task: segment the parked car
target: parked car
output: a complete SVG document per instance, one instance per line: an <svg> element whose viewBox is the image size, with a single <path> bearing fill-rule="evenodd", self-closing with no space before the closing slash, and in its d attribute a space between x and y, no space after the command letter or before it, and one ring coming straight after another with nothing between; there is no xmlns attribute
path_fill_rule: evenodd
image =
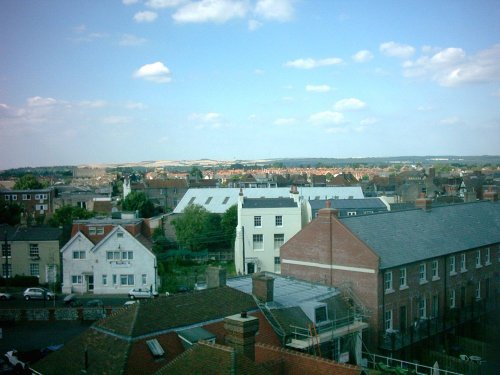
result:
<svg viewBox="0 0 500 375"><path fill-rule="evenodd" d="M103 307L103 301L99 299L91 299L93 300L89 300L86 304L86 307Z"/></svg>
<svg viewBox="0 0 500 375"><path fill-rule="evenodd" d="M12 295L9 293L4 292L0 292L0 300L8 300L12 299Z"/></svg>
<svg viewBox="0 0 500 375"><path fill-rule="evenodd" d="M55 294L51 291L45 288L39 287L34 287L30 288L27 288L23 293L23 295L26 300L35 299L44 299L49 300L54 299L56 298Z"/></svg>
<svg viewBox="0 0 500 375"><path fill-rule="evenodd" d="M64 301L64 305L72 307L77 307L82 306L82 303L77 299L75 294L70 294L66 296L63 301Z"/></svg>
<svg viewBox="0 0 500 375"><path fill-rule="evenodd" d="M140 302L136 300L128 300L130 301L126 301L124 304L125 308L126 307Z"/></svg>
<svg viewBox="0 0 500 375"><path fill-rule="evenodd" d="M141 298L150 298L157 297L159 293L155 292L153 292L149 289L143 288L145 289L139 288L134 288L129 291L128 295L130 299Z"/></svg>

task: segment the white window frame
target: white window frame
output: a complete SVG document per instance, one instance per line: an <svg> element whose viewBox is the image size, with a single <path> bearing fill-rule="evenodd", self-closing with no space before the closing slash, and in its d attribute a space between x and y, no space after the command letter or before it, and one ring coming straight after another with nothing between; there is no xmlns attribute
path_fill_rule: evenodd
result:
<svg viewBox="0 0 500 375"><path fill-rule="evenodd" d="M426 263L421 263L419 266L419 280L420 284L426 283L427 281L427 276Z"/></svg>
<svg viewBox="0 0 500 375"><path fill-rule="evenodd" d="M72 285L82 285L83 283L83 276L81 275L72 275L71 277L71 281Z"/></svg>
<svg viewBox="0 0 500 375"><path fill-rule="evenodd" d="M460 271L463 272L467 272L466 263L466 253L462 253L460 256Z"/></svg>
<svg viewBox="0 0 500 375"><path fill-rule="evenodd" d="M22 200L31 200L31 194L22 194Z"/></svg>
<svg viewBox="0 0 500 375"><path fill-rule="evenodd" d="M439 274L439 264L438 260L433 260L431 264L432 278L433 281L439 280L440 279Z"/></svg>
<svg viewBox="0 0 500 375"><path fill-rule="evenodd" d="M254 227L257 228L261 228L262 226L262 216L254 216Z"/></svg>
<svg viewBox="0 0 500 375"><path fill-rule="evenodd" d="M134 286L134 274L120 274L120 285L123 286Z"/></svg>
<svg viewBox="0 0 500 375"><path fill-rule="evenodd" d="M388 331L392 330L393 328L393 311L390 309L389 309L385 311L384 324L385 330Z"/></svg>
<svg viewBox="0 0 500 375"><path fill-rule="evenodd" d="M6 258L4 257L10 258L12 257L11 244L9 243L8 242L6 247L4 242L3 244L2 242L1 247L1 252L2 258Z"/></svg>
<svg viewBox="0 0 500 375"><path fill-rule="evenodd" d="M112 274L112 279L113 285L118 285L117 274Z"/></svg>
<svg viewBox="0 0 500 375"><path fill-rule="evenodd" d="M285 241L284 234L282 233L278 233L274 234L274 248L275 250L279 250L282 245L283 245ZM277 236L282 236L279 240L277 237Z"/></svg>
<svg viewBox="0 0 500 375"><path fill-rule="evenodd" d="M449 262L450 268L450 272L449 270L450 275L456 275L456 260L455 256L450 256L449 258L450 264Z"/></svg>
<svg viewBox="0 0 500 375"><path fill-rule="evenodd" d="M30 276L40 277L40 268L38 263L30 263Z"/></svg>
<svg viewBox="0 0 500 375"><path fill-rule="evenodd" d="M253 242L252 243L254 252L255 251L263 251L264 249L264 238L263 234L253 234L252 238Z"/></svg>
<svg viewBox="0 0 500 375"><path fill-rule="evenodd" d="M29 256L32 257L40 257L40 253L38 243L30 243L29 246Z"/></svg>
<svg viewBox="0 0 500 375"><path fill-rule="evenodd" d="M4 196L5 201L10 201L11 200L11 196L7 194L5 195Z"/></svg>
<svg viewBox="0 0 500 375"><path fill-rule="evenodd" d="M407 281L407 272L406 268L400 268L399 287L400 289L404 289L408 288Z"/></svg>
<svg viewBox="0 0 500 375"><path fill-rule="evenodd" d="M476 252L475 263L476 268L480 268L482 267L481 260L481 251L479 248Z"/></svg>
<svg viewBox="0 0 500 375"><path fill-rule="evenodd" d="M385 293L389 293L394 291L393 286L393 278L392 271L388 271L384 273L384 287Z"/></svg>
<svg viewBox="0 0 500 375"><path fill-rule="evenodd" d="M11 278L12 276L12 265L13 264L9 263L8 264L2 263L2 277L5 278Z"/></svg>
<svg viewBox="0 0 500 375"><path fill-rule="evenodd" d="M283 225L283 216L281 215L276 215L275 218L275 226L278 227L282 227Z"/></svg>
<svg viewBox="0 0 500 375"><path fill-rule="evenodd" d="M355 211L348 211L347 214L347 216L357 216L357 212Z"/></svg>
<svg viewBox="0 0 500 375"><path fill-rule="evenodd" d="M478 280L477 285L476 283L475 296L476 300L480 300L481 298L481 280Z"/></svg>
<svg viewBox="0 0 500 375"><path fill-rule="evenodd" d="M418 303L418 317L421 319L425 319L427 316L427 306L426 298L421 298Z"/></svg>
<svg viewBox="0 0 500 375"><path fill-rule="evenodd" d="M102 284L103 286L107 286L108 285L107 280L107 274L103 274L102 277Z"/></svg>
<svg viewBox="0 0 500 375"><path fill-rule="evenodd" d="M94 226L90 226L89 229L89 235L96 235L96 227Z"/></svg>
<svg viewBox="0 0 500 375"><path fill-rule="evenodd" d="M99 235L104 235L104 227L100 226L96 228L96 234Z"/></svg>
<svg viewBox="0 0 500 375"><path fill-rule="evenodd" d="M78 260L85 260L86 258L86 252L83 250L77 250L73 251L73 259Z"/></svg>
<svg viewBox="0 0 500 375"><path fill-rule="evenodd" d="M485 265L491 265L491 252L490 247L487 247L485 250Z"/></svg>
<svg viewBox="0 0 500 375"><path fill-rule="evenodd" d="M451 289L450 292L449 302L450 308L455 308L456 306L456 294L455 289Z"/></svg>
<svg viewBox="0 0 500 375"><path fill-rule="evenodd" d="M13 201L17 201L17 195L15 194L11 196L11 200Z"/></svg>

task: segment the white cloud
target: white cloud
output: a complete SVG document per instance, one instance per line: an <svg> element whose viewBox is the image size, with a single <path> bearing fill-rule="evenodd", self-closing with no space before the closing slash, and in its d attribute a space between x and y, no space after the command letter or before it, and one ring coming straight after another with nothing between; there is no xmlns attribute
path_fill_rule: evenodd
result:
<svg viewBox="0 0 500 375"><path fill-rule="evenodd" d="M89 108L101 108L106 106L106 101L102 100L95 100L93 101L82 101L78 104L82 107Z"/></svg>
<svg viewBox="0 0 500 375"><path fill-rule="evenodd" d="M120 45L125 46L138 46L144 44L146 41L146 39L130 34L124 34L121 39L119 43Z"/></svg>
<svg viewBox="0 0 500 375"><path fill-rule="evenodd" d="M248 21L248 28L250 31L254 31L261 27L262 25L262 23L260 21L251 19L253 20L251 20Z"/></svg>
<svg viewBox="0 0 500 375"><path fill-rule="evenodd" d="M154 62L156 63L148 64L144 65L135 72L134 75L137 78L141 78L158 83L167 83L171 81L170 70L161 62Z"/></svg>
<svg viewBox="0 0 500 375"><path fill-rule="evenodd" d="M294 10L291 0L258 0L255 9L255 13L259 16L265 19L272 20L283 21L287 21L293 18Z"/></svg>
<svg viewBox="0 0 500 375"><path fill-rule="evenodd" d="M254 70L254 74L258 75L262 75L265 74L265 71L261 69L258 69L258 68Z"/></svg>
<svg viewBox="0 0 500 375"><path fill-rule="evenodd" d="M467 84L488 83L500 81L500 48L500 44L497 44L472 56L467 56L466 52L460 48L448 48L441 50L430 57L424 56L414 61L406 61L403 65L403 75L407 77L427 77L441 85L451 87Z"/></svg>
<svg viewBox="0 0 500 375"><path fill-rule="evenodd" d="M130 117L122 116L109 116L102 119L102 123L110 125L116 125L128 123L132 120L131 119Z"/></svg>
<svg viewBox="0 0 500 375"><path fill-rule="evenodd" d="M369 61L373 59L373 55L370 51L366 50L361 50L352 56L352 58L353 60L358 63L363 63Z"/></svg>
<svg viewBox="0 0 500 375"><path fill-rule="evenodd" d="M356 98L348 98L337 101L334 106L334 109L338 111L353 110L358 110L363 108L367 105L364 102Z"/></svg>
<svg viewBox="0 0 500 375"><path fill-rule="evenodd" d="M142 23L151 22L155 21L158 15L157 14L157 13L150 11L143 11L136 13L134 16L134 20L139 23Z"/></svg>
<svg viewBox="0 0 500 375"><path fill-rule="evenodd" d="M277 119L273 122L275 125L282 126L291 125L295 123L296 123L296 119L292 118L281 118Z"/></svg>
<svg viewBox="0 0 500 375"><path fill-rule="evenodd" d="M323 93L331 91L331 87L325 84L321 85L312 85L308 84L307 86L306 84L306 91L309 92Z"/></svg>
<svg viewBox="0 0 500 375"><path fill-rule="evenodd" d="M125 5L130 5L135 4L139 1L137 0L122 0L122 3Z"/></svg>
<svg viewBox="0 0 500 375"><path fill-rule="evenodd" d="M128 109L135 110L141 110L146 108L146 107L143 103L137 102L129 102L124 106Z"/></svg>
<svg viewBox="0 0 500 375"><path fill-rule="evenodd" d="M308 122L309 122L316 125L333 124L340 124L344 122L344 117L342 113L330 111L323 111L325 112L320 112L312 115L309 117Z"/></svg>
<svg viewBox="0 0 500 375"><path fill-rule="evenodd" d="M409 45L401 44L392 41L390 42L382 43L379 48L380 52L388 56L402 58L408 58L412 56L415 52L415 48Z"/></svg>
<svg viewBox="0 0 500 375"><path fill-rule="evenodd" d="M169 8L171 8L176 7L186 2L186 0L149 0L145 3L148 7L156 9Z"/></svg>
<svg viewBox="0 0 500 375"><path fill-rule="evenodd" d="M85 32L86 30L86 25L82 24L82 25L77 26L73 28L73 31L76 33L80 34Z"/></svg>
<svg viewBox="0 0 500 375"><path fill-rule="evenodd" d="M441 120L440 123L446 125L454 125L459 123L460 122L460 118L457 116L452 116Z"/></svg>
<svg viewBox="0 0 500 375"><path fill-rule="evenodd" d="M371 125L377 123L379 120L373 117L369 117L360 121L360 125L364 125L363 126L367 125Z"/></svg>
<svg viewBox="0 0 500 375"><path fill-rule="evenodd" d="M189 3L180 7L171 17L178 23L199 23L208 22L223 23L234 18L241 18L245 17L248 11L247 3L242 1L218 0L200 0L202 1Z"/></svg>
<svg viewBox="0 0 500 375"><path fill-rule="evenodd" d="M313 58L298 59L291 61L286 62L284 66L301 69L310 69L324 66L337 65L343 63L342 59L333 57L332 58L318 59L320 60L312 59Z"/></svg>
<svg viewBox="0 0 500 375"><path fill-rule="evenodd" d="M36 97L31 97L27 99L27 102L28 106L32 107L49 106L55 105L57 102L57 100L49 97L45 98L38 96L34 96Z"/></svg>

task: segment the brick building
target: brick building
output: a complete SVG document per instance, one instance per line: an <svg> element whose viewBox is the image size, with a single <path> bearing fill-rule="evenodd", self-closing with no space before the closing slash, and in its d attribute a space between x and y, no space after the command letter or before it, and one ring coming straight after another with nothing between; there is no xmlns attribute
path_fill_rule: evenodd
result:
<svg viewBox="0 0 500 375"><path fill-rule="evenodd" d="M398 350L468 320L492 307L495 290L495 275L499 273L500 250L500 205L496 200L497 194L492 192L490 201L444 206L432 208L429 200L421 198L416 202L420 209L338 218L338 211L328 207L319 211L319 216L281 247L282 274L335 286L348 285L370 311L368 343L372 349Z"/></svg>
<svg viewBox="0 0 500 375"><path fill-rule="evenodd" d="M53 188L47 188L49 189L17 190L0 190L0 204L7 203L14 203L20 205L23 209L25 218L28 214L31 218L35 218L43 216L49 216L55 211L54 204L55 193Z"/></svg>

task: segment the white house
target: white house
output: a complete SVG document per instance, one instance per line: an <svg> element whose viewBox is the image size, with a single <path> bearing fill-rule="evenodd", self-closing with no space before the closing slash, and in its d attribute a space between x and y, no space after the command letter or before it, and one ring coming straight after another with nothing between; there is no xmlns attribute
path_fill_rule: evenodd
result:
<svg viewBox="0 0 500 375"><path fill-rule="evenodd" d="M63 278L62 293L68 293L125 294L133 287L147 288L156 292L159 279L156 270L156 256L140 241L120 225L116 225L107 235L95 244L79 230L61 250L63 267Z"/></svg>
<svg viewBox="0 0 500 375"><path fill-rule="evenodd" d="M289 198L249 198L242 196L244 192L240 191L238 206L238 224L236 229L235 252L235 266L238 274L247 274L264 271L280 273L280 247L302 228L302 213L303 205L296 188L292 187Z"/></svg>

